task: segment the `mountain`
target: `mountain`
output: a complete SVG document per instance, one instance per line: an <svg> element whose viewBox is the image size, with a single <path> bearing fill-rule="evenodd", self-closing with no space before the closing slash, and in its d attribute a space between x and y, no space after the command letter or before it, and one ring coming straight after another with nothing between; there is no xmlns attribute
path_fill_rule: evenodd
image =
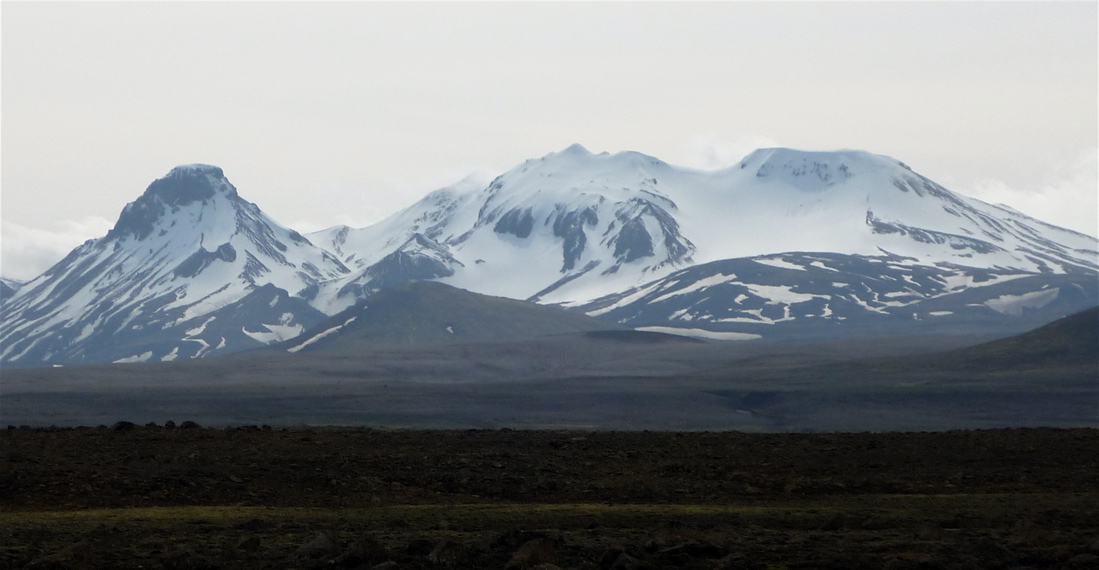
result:
<svg viewBox="0 0 1099 570"><path fill-rule="evenodd" d="M922 319L947 327L974 319L993 329L1023 330L1093 304L1099 248L1096 238L1047 224L1005 207L987 204L949 191L894 159L861 151L808 152L785 149L760 149L730 168L709 173L679 168L640 153L594 154L578 145L523 163L482 187L466 183L434 192L416 204L375 225L363 229L335 228L310 235L352 269L352 274L324 285L314 304L329 314L393 283L432 279L473 291L576 308L603 319L638 326L676 326L704 331L767 336L796 327L771 325L816 319L834 324L880 322L891 314L893 324ZM983 289L988 295L964 293L975 286L1022 279L1012 286ZM738 287L714 286L734 283L733 274L749 279Z"/></svg>
<svg viewBox="0 0 1099 570"><path fill-rule="evenodd" d="M355 352L378 346L414 346L479 342L525 340L556 335L602 331L629 331L625 327L597 320L573 311L511 299L483 295L466 291L440 283L425 281L390 287L375 294L365 301L321 322L298 337L279 346L292 353L301 352L334 351Z"/></svg>
<svg viewBox="0 0 1099 570"><path fill-rule="evenodd" d="M0 360L7 366L161 360L213 355L269 344L295 336L325 317L307 302L320 283L350 272L340 261L296 232L274 222L255 205L242 199L219 167L204 165L179 166L150 185L144 194L124 208L115 226L102 238L87 241L39 277L21 286L0 310Z"/></svg>

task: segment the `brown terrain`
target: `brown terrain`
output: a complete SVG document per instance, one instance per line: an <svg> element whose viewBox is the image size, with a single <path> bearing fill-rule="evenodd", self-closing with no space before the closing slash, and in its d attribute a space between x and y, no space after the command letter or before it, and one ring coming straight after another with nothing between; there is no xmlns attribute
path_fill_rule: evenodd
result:
<svg viewBox="0 0 1099 570"><path fill-rule="evenodd" d="M788 434L454 430L445 431L314 428L133 426L122 422L110 428L10 428L0 433L0 568L512 568L516 569L781 568L1099 568L1099 429L1029 429L916 433Z"/></svg>

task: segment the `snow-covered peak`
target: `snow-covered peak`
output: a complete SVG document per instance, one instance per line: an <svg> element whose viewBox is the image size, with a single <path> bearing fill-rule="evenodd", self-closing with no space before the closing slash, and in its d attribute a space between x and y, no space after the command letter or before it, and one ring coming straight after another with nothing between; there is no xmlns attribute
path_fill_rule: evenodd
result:
<svg viewBox="0 0 1099 570"><path fill-rule="evenodd" d="M592 154L586 147L579 143L575 143L559 152L553 154L569 155L584 156Z"/></svg>
<svg viewBox="0 0 1099 570"><path fill-rule="evenodd" d="M645 191L659 195L658 182L662 176L677 169L656 158L632 151L594 154L577 143L561 151L549 154L539 159L528 160L494 179L483 192L488 196L485 213L503 208L544 205L553 208L557 205L569 207L586 206L602 200L621 201L635 196L638 191Z"/></svg>
<svg viewBox="0 0 1099 570"><path fill-rule="evenodd" d="M755 150L733 168L750 172L762 182L781 182L804 191L820 191L858 176L874 176L877 183L880 179L900 175L900 171L908 171L907 166L892 158L857 150L823 151L805 151L786 148L768 148Z"/></svg>

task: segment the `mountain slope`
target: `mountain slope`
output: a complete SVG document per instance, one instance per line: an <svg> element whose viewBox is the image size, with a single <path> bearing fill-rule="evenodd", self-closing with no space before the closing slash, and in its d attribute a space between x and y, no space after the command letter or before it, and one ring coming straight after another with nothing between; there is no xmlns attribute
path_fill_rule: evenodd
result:
<svg viewBox="0 0 1099 570"><path fill-rule="evenodd" d="M304 301L319 283L349 272L343 264L299 234L277 224L253 204L241 199L220 168L204 165L180 166L151 184L142 196L124 208L115 226L105 237L85 242L41 276L21 287L3 306L0 321L0 362L7 366L110 361L167 360L229 352L290 338L324 316Z"/></svg>
<svg viewBox="0 0 1099 570"><path fill-rule="evenodd" d="M1025 330L1099 303L1099 282L1092 273L1075 271L1062 274L1024 273L1000 268L984 269L945 264L925 265L901 256L870 256L796 252L710 262L687 268L634 289L610 295L576 307L590 316L635 327L663 327L659 330L701 330L777 339L825 339L833 337L928 334L1006 334Z"/></svg>
<svg viewBox="0 0 1099 570"><path fill-rule="evenodd" d="M290 352L342 351L355 352L379 345L402 346L521 340L572 333L625 330L625 327L607 323L567 310L510 299L480 295L439 283L427 281L394 286L377 293L367 300L321 322L295 339L278 346Z"/></svg>

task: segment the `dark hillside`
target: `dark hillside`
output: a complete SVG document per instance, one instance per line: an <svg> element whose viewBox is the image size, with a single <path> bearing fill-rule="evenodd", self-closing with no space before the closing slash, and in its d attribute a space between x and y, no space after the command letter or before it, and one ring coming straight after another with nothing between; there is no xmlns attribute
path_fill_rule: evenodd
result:
<svg viewBox="0 0 1099 570"><path fill-rule="evenodd" d="M943 380L958 377L974 380L983 377L1005 379L1010 377L1099 379L1099 306L1058 320L1028 332L1018 335L968 347L937 353L853 362L824 367L830 369L898 378L921 376Z"/></svg>
<svg viewBox="0 0 1099 570"><path fill-rule="evenodd" d="M1099 307L1095 307L1058 320L1026 333L980 345L952 351L946 354L939 364L958 365L991 369L1026 369L1048 367L1068 367L1089 366L1099 375Z"/></svg>
<svg viewBox="0 0 1099 570"><path fill-rule="evenodd" d="M622 326L597 320L576 312L517 300L478 294L440 283L424 281L391 287L375 294L365 301L323 321L300 336L279 346L282 350L293 349L297 352L334 351L342 352L357 351L369 346L408 346L520 340L556 335L609 330L629 330Z"/></svg>

